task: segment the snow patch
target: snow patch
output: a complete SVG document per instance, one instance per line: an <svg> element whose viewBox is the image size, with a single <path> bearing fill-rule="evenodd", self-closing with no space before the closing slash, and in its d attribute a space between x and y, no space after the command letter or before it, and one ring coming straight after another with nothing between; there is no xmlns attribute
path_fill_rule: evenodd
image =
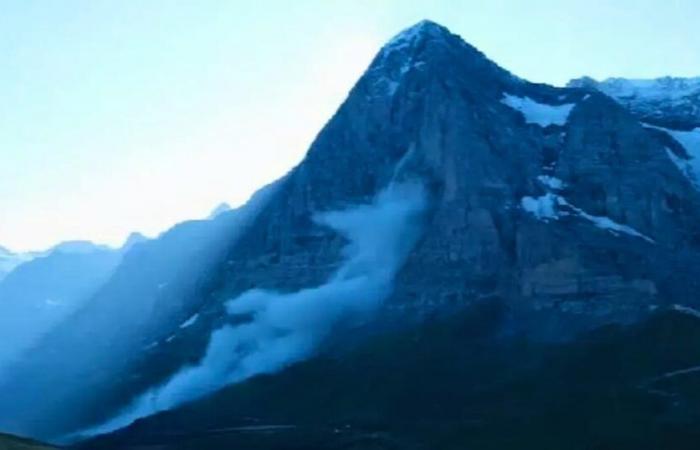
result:
<svg viewBox="0 0 700 450"><path fill-rule="evenodd" d="M645 127L665 132L684 148L689 158L687 160L676 155L667 148L667 154L671 160L678 168L691 182L695 187L700 189L700 128L696 128L690 131L675 130L652 125L644 123L641 125Z"/></svg>
<svg viewBox="0 0 700 450"><path fill-rule="evenodd" d="M546 127L552 125L562 126L566 124L570 113L575 105L575 104L550 105L536 102L528 97L518 97L506 93L500 102L519 112L523 115L527 123L532 124L536 124L542 127Z"/></svg>
<svg viewBox="0 0 700 450"><path fill-rule="evenodd" d="M566 216L576 216L591 222L594 226L607 231L615 235L624 234L642 239L653 244L655 241L630 226L618 223L605 216L598 216L592 215L573 205L561 196L552 193L548 193L539 197L534 197L526 196L521 199L521 205L522 209L528 212L538 219L546 222L550 220L557 220L561 217Z"/></svg>
<svg viewBox="0 0 700 450"><path fill-rule="evenodd" d="M658 381L664 379L672 378L678 376L693 374L700 372L700 366L694 366L687 368L665 373L654 379L651 381Z"/></svg>
<svg viewBox="0 0 700 450"><path fill-rule="evenodd" d="M566 185L563 181L558 178L552 176L546 175L541 175L536 178L541 182L541 183L550 189L555 190L559 190L563 189Z"/></svg>
<svg viewBox="0 0 700 450"><path fill-rule="evenodd" d="M179 328L182 329L187 328L193 325L198 320L199 314L200 313L196 313L186 320L186 321L179 325Z"/></svg>
<svg viewBox="0 0 700 450"><path fill-rule="evenodd" d="M677 304L672 305L672 309L678 312L692 316L697 318L700 319L700 311L697 310L693 308L683 305Z"/></svg>
<svg viewBox="0 0 700 450"><path fill-rule="evenodd" d="M558 196L552 193L548 193L539 197L534 197L526 196L521 199L521 205L524 210L530 213L538 219L545 221L552 219L556 221L559 217L556 209L556 205Z"/></svg>
<svg viewBox="0 0 700 450"><path fill-rule="evenodd" d="M627 225L620 224L605 216L597 216L591 215L580 209L569 204L569 206L577 212L579 216L593 223L597 227L608 231L616 235L619 233L626 234L631 236L640 238L653 244L655 241L647 236L639 232L633 228Z"/></svg>

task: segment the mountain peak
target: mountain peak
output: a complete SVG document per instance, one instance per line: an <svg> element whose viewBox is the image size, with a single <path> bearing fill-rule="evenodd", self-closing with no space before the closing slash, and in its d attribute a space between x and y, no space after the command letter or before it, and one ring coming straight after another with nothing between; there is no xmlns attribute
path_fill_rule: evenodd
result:
<svg viewBox="0 0 700 450"><path fill-rule="evenodd" d="M137 232L132 232L127 238L122 246L122 250L127 250L137 244L148 240L148 238L141 233Z"/></svg>
<svg viewBox="0 0 700 450"><path fill-rule="evenodd" d="M423 20L401 31L388 41L383 47L380 53L385 55L396 52L411 53L418 47L423 47L425 42L430 41L439 42L444 44L452 42L453 44L462 45L463 43L459 37L453 34L445 27L429 20ZM405 50L412 50L407 52Z"/></svg>
<svg viewBox="0 0 700 450"><path fill-rule="evenodd" d="M411 41L421 37L442 38L452 36L452 33L445 27L435 22L425 19L401 31L390 40L387 45L389 45Z"/></svg>
<svg viewBox="0 0 700 450"><path fill-rule="evenodd" d="M368 69L366 84L370 85L370 93L374 99L389 94L392 98L400 86L408 83L424 86L433 79L451 80L450 84L470 82L471 86L481 91L485 89L489 91L500 91L496 86L508 83L515 78L508 72L490 60L480 51L444 26L429 20L422 20L398 33L383 46Z"/></svg>
<svg viewBox="0 0 700 450"><path fill-rule="evenodd" d="M228 211L232 209L230 205L226 202L222 202L212 210L208 217L208 219L213 219L220 215L221 214Z"/></svg>

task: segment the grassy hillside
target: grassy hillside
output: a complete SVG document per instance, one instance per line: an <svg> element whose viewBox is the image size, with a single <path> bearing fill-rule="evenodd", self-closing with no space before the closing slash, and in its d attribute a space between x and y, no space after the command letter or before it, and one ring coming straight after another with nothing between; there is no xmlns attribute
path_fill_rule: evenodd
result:
<svg viewBox="0 0 700 450"><path fill-rule="evenodd" d="M645 323L630 328L606 327L565 345L544 345L516 336L504 337L491 334L498 320L498 311L485 309L442 322L429 324L411 331L375 339L342 358L321 357L294 366L278 374L256 378L179 409L143 420L126 430L85 444L85 448L262 449L449 449L590 450L696 449L700 438L700 372L674 372L700 365L700 319L677 313L662 313Z"/></svg>

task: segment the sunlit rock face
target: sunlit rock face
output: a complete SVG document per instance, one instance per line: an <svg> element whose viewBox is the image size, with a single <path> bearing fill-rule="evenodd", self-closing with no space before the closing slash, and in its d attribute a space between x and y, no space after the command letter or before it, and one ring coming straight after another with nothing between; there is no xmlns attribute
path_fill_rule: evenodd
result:
<svg viewBox="0 0 700 450"><path fill-rule="evenodd" d="M425 207L421 210L419 231L393 275L382 304L365 319L378 327L406 324L463 309L479 301L494 299L507 303L510 327L548 339L564 339L576 331L611 322L631 322L666 304L698 305L695 294L700 278L700 200L697 189L672 156L689 158L664 133L640 123L640 117L600 91L586 87L555 88L518 79L440 25L423 21L399 34L383 47L332 118L321 131L302 162L250 206L217 215L210 220L181 225L153 241L135 245L86 309L64 324L37 346L34 362L16 368L22 376L0 386L0 394L12 391L13 407L0 410L0 428L40 437L55 437L107 421L134 398L171 380L184 367L198 366L208 353L212 332L249 319L229 315L231 301L252 289L274 291L281 301L325 284L348 261L348 237L314 219L321 213L368 204L392 183L418 183L425 188ZM330 338L361 332L339 324ZM73 360L61 351L92 343ZM61 386L39 390L36 386Z"/></svg>

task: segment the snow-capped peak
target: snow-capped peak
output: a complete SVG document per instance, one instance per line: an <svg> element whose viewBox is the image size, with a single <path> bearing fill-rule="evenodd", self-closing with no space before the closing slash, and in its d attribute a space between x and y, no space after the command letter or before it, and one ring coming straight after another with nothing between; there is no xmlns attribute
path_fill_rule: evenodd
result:
<svg viewBox="0 0 700 450"><path fill-rule="evenodd" d="M687 128L700 126L700 77L684 78L668 76L654 79L639 79L609 78L600 82L588 77L572 80L568 83L569 87L596 89L611 97L634 113L644 119L668 125L681 125Z"/></svg>
<svg viewBox="0 0 700 450"><path fill-rule="evenodd" d="M629 79L616 77L606 79L600 82L589 78L575 79L568 84L573 87L595 87L600 90L609 95L618 98L629 98L633 97L637 98L654 99L679 99L696 93L700 93L700 77L690 78L671 77L670 76L652 79Z"/></svg>

